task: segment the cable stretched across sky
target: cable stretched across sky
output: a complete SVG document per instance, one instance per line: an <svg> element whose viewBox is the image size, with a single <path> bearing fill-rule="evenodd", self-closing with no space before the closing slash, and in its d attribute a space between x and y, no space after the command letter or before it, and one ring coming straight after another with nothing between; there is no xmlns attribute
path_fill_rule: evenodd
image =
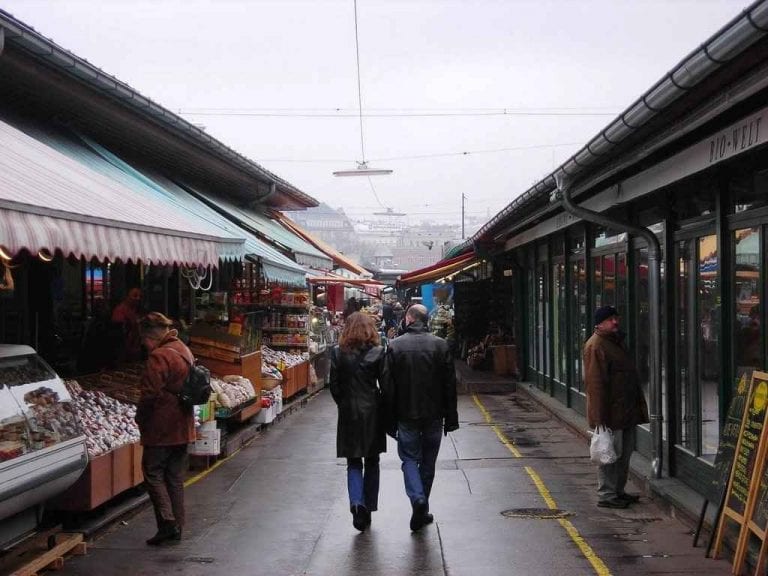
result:
<svg viewBox="0 0 768 576"><path fill-rule="evenodd" d="M495 109L468 111L380 111L369 109L363 112L341 109L333 109L309 111L291 110L224 109L220 110L210 109L187 109L178 111L179 115L213 117L229 117L312 118L387 118L410 117L483 117L504 116L531 117L614 117L617 113L613 111L579 111L563 109Z"/></svg>
<svg viewBox="0 0 768 576"><path fill-rule="evenodd" d="M476 150L453 152L441 152L392 157L372 158L371 160L375 162L383 162L415 160L441 158L442 157L452 157L509 152L552 148L581 145L581 142L564 143L546 144L512 147L482 150ZM338 163L348 161L348 158L342 159L338 158L332 159L328 158L322 159L301 159L279 158L258 158L260 162L310 163Z"/></svg>

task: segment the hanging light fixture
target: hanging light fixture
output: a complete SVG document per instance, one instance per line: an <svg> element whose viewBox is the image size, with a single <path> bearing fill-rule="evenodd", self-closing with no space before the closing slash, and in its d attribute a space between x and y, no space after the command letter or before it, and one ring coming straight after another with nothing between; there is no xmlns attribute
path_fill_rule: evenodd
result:
<svg viewBox="0 0 768 576"><path fill-rule="evenodd" d="M334 171L333 175L338 177L357 176L368 176L387 175L392 174L393 170L389 169L379 169L369 167L365 157L363 122L362 109L362 97L360 73L359 45L358 34L357 5L357 0L354 0L355 34L357 73L359 113L360 138L362 161L356 161L357 168L350 170L344 170Z"/></svg>

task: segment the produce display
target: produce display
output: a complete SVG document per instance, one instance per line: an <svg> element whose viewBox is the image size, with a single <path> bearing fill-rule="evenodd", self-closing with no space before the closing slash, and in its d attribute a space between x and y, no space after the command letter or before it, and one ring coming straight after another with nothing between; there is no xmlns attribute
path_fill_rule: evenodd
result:
<svg viewBox="0 0 768 576"><path fill-rule="evenodd" d="M86 389L101 391L118 400L137 405L141 394L141 380L144 367L143 362L122 366L120 370L112 370L84 376L78 378L79 383Z"/></svg>
<svg viewBox="0 0 768 576"><path fill-rule="evenodd" d="M94 457L111 451L123 445L134 443L140 441L140 435L138 427L135 421L136 409L134 405L122 402L100 391L84 390L75 380L70 380L65 383L72 396L75 409L86 436L86 443L89 456Z"/></svg>
<svg viewBox="0 0 768 576"><path fill-rule="evenodd" d="M262 363L261 372L262 378L268 378L278 380L282 380L283 378L282 374L279 369L275 366L267 365L262 359Z"/></svg>
<svg viewBox="0 0 768 576"><path fill-rule="evenodd" d="M264 345L262 347L262 373L264 373L264 366L277 368L284 367L291 367L299 364L305 361L304 356L282 351L276 351Z"/></svg>
<svg viewBox="0 0 768 576"><path fill-rule="evenodd" d="M216 401L217 405L230 409L234 408L255 397L256 393L251 383L248 379L238 375L225 376L221 379L215 378L211 378L211 386L216 394Z"/></svg>

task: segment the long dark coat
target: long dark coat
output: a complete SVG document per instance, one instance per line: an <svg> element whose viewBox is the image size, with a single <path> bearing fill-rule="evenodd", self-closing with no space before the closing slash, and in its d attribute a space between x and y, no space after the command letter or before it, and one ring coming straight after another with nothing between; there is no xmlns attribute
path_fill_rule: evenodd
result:
<svg viewBox="0 0 768 576"><path fill-rule="evenodd" d="M646 401L639 383L638 374L631 357L619 335L601 332L597 329L586 343L583 351L584 365L584 378L587 402L587 420L590 427L602 425L614 430L629 428L649 421Z"/></svg>
<svg viewBox="0 0 768 576"><path fill-rule="evenodd" d="M381 419L380 402L381 395L378 383L383 367L384 351L381 345L362 351L342 352L337 345L331 352L330 391L338 407L337 442L337 457L356 458L376 455L386 451L386 439L385 426Z"/></svg>

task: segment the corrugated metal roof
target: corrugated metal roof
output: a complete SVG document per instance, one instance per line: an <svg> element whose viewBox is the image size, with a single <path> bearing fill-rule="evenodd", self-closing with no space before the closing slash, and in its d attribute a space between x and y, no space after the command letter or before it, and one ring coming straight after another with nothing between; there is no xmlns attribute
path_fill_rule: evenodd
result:
<svg viewBox="0 0 768 576"><path fill-rule="evenodd" d="M141 94L127 84L110 75L71 52L61 47L6 11L0 9L0 26L5 32L5 44L16 46L34 58L53 67L62 74L76 79L103 96L133 110L139 117L143 116L161 124L164 129L185 139L190 139L207 150L210 155L222 158L232 166L250 175L269 182L274 182L280 192L292 198L301 206L316 206L318 201L285 180L227 146L187 120Z"/></svg>
<svg viewBox="0 0 768 576"><path fill-rule="evenodd" d="M176 184L163 176L138 170L104 147L86 136L76 136L77 141L62 134L43 133L38 136L64 153L105 175L150 197L161 198L168 203L171 209L204 221L232 238L244 238L243 253L255 260L260 260L269 279L277 282L304 285L306 274L305 269L250 233L229 220Z"/></svg>
<svg viewBox="0 0 768 576"><path fill-rule="evenodd" d="M253 229L256 233L260 233L269 240L285 248L294 254L298 263L302 265L320 269L329 270L333 268L333 262L331 258L292 232L282 226L274 220L254 210L240 207L228 200L213 197L194 188L195 192L233 217L247 228Z"/></svg>
<svg viewBox="0 0 768 576"><path fill-rule="evenodd" d="M171 209L162 199L141 193L136 188L108 177L103 174L4 122L0 122L0 205L3 226L0 230L0 244L13 253L27 247L32 253L44 248L78 256L166 263L198 264L217 266L220 258L242 258L244 239L229 235L202 220Z"/></svg>

